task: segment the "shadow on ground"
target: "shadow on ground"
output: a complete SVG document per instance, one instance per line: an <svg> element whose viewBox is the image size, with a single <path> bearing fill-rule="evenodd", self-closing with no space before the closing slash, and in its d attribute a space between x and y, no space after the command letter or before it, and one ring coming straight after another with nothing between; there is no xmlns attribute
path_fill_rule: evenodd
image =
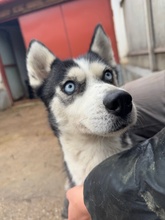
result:
<svg viewBox="0 0 165 220"><path fill-rule="evenodd" d="M61 206L63 202L64 188L64 176L62 156L60 147L49 126L47 120L47 114L43 105L39 101L35 100L36 101L22 101L18 103L11 108L3 112L0 112L0 220L52 220L61 219L60 215L61 213Z"/></svg>

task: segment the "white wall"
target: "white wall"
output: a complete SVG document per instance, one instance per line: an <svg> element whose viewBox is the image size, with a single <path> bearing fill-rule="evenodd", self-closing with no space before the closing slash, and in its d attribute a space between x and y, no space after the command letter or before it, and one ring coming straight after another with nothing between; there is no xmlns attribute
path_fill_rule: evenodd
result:
<svg viewBox="0 0 165 220"><path fill-rule="evenodd" d="M126 56L128 52L128 47L125 28L124 16L123 9L120 5L120 1L122 0L111 0L112 9L113 11L113 15L115 30L117 40L118 48L119 55L121 63L126 63L127 61Z"/></svg>

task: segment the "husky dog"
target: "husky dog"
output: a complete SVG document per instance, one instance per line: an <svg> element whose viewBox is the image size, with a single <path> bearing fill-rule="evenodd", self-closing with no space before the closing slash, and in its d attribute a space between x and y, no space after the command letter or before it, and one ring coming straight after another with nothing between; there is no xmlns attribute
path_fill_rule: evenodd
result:
<svg viewBox="0 0 165 220"><path fill-rule="evenodd" d="M57 137L62 148L68 179L66 189L78 185L82 184L89 173L93 168L108 157L123 150L124 148L123 135L129 127L135 123L136 119L136 109L131 96L125 91L117 87L117 81L116 66L110 41L100 24L95 29L89 50L86 54L75 59L71 59L62 61L58 58L40 42L33 40L30 44L27 55L27 67L30 84L44 103L48 111L49 122L54 132Z"/></svg>

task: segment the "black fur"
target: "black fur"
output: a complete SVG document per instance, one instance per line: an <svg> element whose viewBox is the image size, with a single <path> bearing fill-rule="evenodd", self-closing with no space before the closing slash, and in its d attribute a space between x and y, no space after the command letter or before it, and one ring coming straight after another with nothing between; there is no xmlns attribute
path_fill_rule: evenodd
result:
<svg viewBox="0 0 165 220"><path fill-rule="evenodd" d="M106 63L106 61L101 58L98 54L92 51L90 51L84 55L83 55L78 58L84 58L84 59L89 61L90 62L99 61L107 65L108 65L110 64Z"/></svg>
<svg viewBox="0 0 165 220"><path fill-rule="evenodd" d="M72 67L78 65L72 60L70 60L62 61L57 58L52 64L51 67L51 71L49 75L42 85L37 90L37 94L42 100L45 104L46 106L46 108L55 94L55 89L64 79L67 73L67 70Z"/></svg>
<svg viewBox="0 0 165 220"><path fill-rule="evenodd" d="M51 67L51 71L49 75L45 80L41 86L36 89L36 92L37 96L41 98L41 99L44 103L48 111L48 116L50 125L56 136L59 137L60 133L55 117L52 114L49 108L49 104L54 96L56 87L62 82L66 75L69 68L70 68L78 65L72 60L61 61L57 57L53 63L52 63Z"/></svg>
<svg viewBox="0 0 165 220"><path fill-rule="evenodd" d="M48 106L47 108L48 112L48 118L50 126L52 129L56 137L59 137L61 132L60 131L58 128L58 125L54 116L50 110Z"/></svg>
<svg viewBox="0 0 165 220"><path fill-rule="evenodd" d="M104 59L101 57L96 53L92 51L89 51L88 53L82 56L79 57L81 58L85 58L83 59L89 60L89 62L99 61L110 67L115 73L117 77L118 80L118 73L119 75L117 68L115 67L110 66L108 62Z"/></svg>

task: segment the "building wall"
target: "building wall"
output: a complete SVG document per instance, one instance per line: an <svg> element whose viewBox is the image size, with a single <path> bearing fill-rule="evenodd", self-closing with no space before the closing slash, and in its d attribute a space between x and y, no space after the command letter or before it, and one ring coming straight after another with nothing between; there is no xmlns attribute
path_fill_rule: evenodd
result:
<svg viewBox="0 0 165 220"><path fill-rule="evenodd" d="M11 41L11 43L14 55L17 65L17 66L21 80L21 82L23 86L23 91L25 96L28 97L27 85L26 83L28 78L27 76L26 63L25 65L26 53L24 44L20 31L21 30L17 27L19 26L12 26L8 27L5 27L4 30L5 30L9 33Z"/></svg>
<svg viewBox="0 0 165 220"><path fill-rule="evenodd" d="M10 36L9 32L5 29L0 29L0 55L2 60L4 72L5 72L5 76L7 80L12 96L13 100L17 100L23 97L24 95L24 90L22 85L21 78L16 61L15 54L15 53L19 51L19 47L14 49L12 46L12 40L10 40L14 37L14 33L12 32Z"/></svg>
<svg viewBox="0 0 165 220"><path fill-rule="evenodd" d="M129 0L125 0L123 4L124 15L126 26L126 31L128 43L128 53L129 63L135 65L151 69L152 71L165 69L165 61L164 63L165 55L165 0L156 0L158 1L153 0L147 1L149 0L141 0L135 1Z"/></svg>
<svg viewBox="0 0 165 220"><path fill-rule="evenodd" d="M117 42L119 56L122 63L126 63L127 61L127 57L126 59L128 52L128 44L127 40L125 27L124 14L123 9L120 5L120 1L122 0L111 0L112 3L113 17L115 29L115 31Z"/></svg>
<svg viewBox="0 0 165 220"><path fill-rule="evenodd" d="M12 105L12 99L9 88L4 72L3 65L2 66L1 56L0 58L0 110L4 110Z"/></svg>
<svg viewBox="0 0 165 220"><path fill-rule="evenodd" d="M137 66L143 68L149 69L152 71L162 70L165 69L165 15L165 0L140 0L136 1L128 0L111 0L112 2L117 40L118 47L119 49L120 59L122 63L126 61L127 64Z"/></svg>
<svg viewBox="0 0 165 220"><path fill-rule="evenodd" d="M119 61L117 48L116 39L114 31L113 18L112 12L109 0L77 0L62 4L46 9L35 12L19 17L19 21L26 46L27 48L31 39L37 39L44 43L47 47L51 49L59 58L64 59L71 57L75 57L86 52L89 48L90 43L94 28L96 24L101 23L109 36L110 36L115 55L116 61Z"/></svg>
<svg viewBox="0 0 165 220"><path fill-rule="evenodd" d="M2 80L1 82L1 72L0 74L0 111L1 111L6 109L12 105L12 102L10 98L6 88L3 82Z"/></svg>

